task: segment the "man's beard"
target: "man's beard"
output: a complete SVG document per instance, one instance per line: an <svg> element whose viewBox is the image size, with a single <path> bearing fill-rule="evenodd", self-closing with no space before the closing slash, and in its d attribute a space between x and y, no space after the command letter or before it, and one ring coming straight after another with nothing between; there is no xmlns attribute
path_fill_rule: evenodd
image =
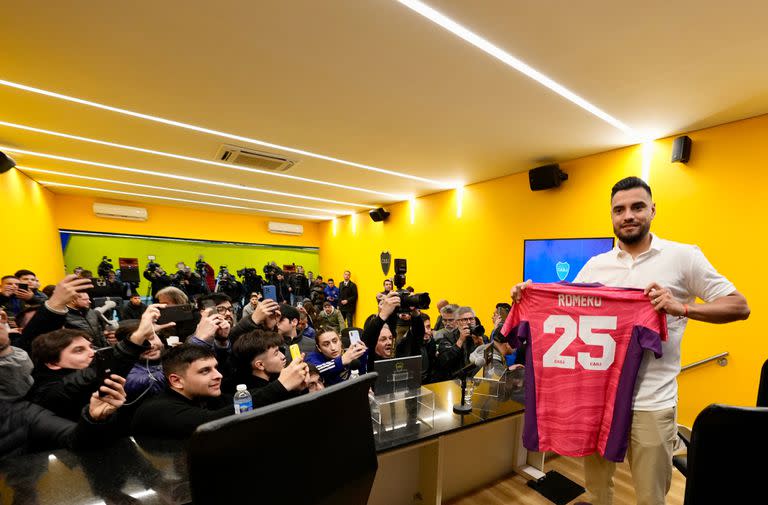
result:
<svg viewBox="0 0 768 505"><path fill-rule="evenodd" d="M650 230L650 221L644 225L638 225L637 231L631 234L625 234L621 232L621 228L614 227L614 232L618 239L623 243L629 245L633 245L638 243L642 241L648 234Z"/></svg>

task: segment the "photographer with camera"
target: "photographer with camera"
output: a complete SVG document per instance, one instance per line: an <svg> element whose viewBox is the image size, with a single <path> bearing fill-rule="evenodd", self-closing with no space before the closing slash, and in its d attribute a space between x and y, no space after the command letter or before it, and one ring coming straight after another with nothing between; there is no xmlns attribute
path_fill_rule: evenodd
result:
<svg viewBox="0 0 768 505"><path fill-rule="evenodd" d="M300 301L309 296L309 282L306 276L305 277L303 266L297 266L297 271L289 275L288 284L290 295L290 304L294 306Z"/></svg>
<svg viewBox="0 0 768 505"><path fill-rule="evenodd" d="M154 256L150 256L146 268L143 273L144 278L148 280L151 284L151 296L155 298L158 291L171 285L171 279L158 263L154 262Z"/></svg>
<svg viewBox="0 0 768 505"><path fill-rule="evenodd" d="M225 265L221 265L216 280L216 285L215 292L225 294L239 305L242 295L242 284L228 271L228 267Z"/></svg>
<svg viewBox="0 0 768 505"><path fill-rule="evenodd" d="M425 325L419 309L412 310L403 307L403 297L397 291L392 291L380 301L378 313L369 317L365 323L362 337L363 341L369 349L368 364L368 371L372 371L375 367L374 363L378 360L409 356L421 356L424 343ZM396 327L399 313L404 310L413 315L410 319L410 326L402 340L395 345L393 331ZM408 305L416 300L406 298L405 301Z"/></svg>
<svg viewBox="0 0 768 505"><path fill-rule="evenodd" d="M202 278L197 272L193 272L191 268L180 261L177 265L177 272L170 276L172 286L179 288L187 295L190 300L195 300L199 297L207 292L207 287Z"/></svg>
<svg viewBox="0 0 768 505"><path fill-rule="evenodd" d="M263 267L264 278L267 284L271 285L275 285L277 278L277 273L283 273L282 270L277 265L274 260Z"/></svg>
<svg viewBox="0 0 768 505"><path fill-rule="evenodd" d="M261 275L258 274L255 268L250 267L246 267L236 272L238 276L242 278L242 289L243 295L250 293L250 297L252 298L254 293L261 293L264 284L264 280ZM247 306L245 303L242 305ZM244 300L240 301L244 302Z"/></svg>
<svg viewBox="0 0 768 505"><path fill-rule="evenodd" d="M435 363L435 372L434 381L440 381L447 380L469 363L470 356L477 347L485 343L484 334L484 328L476 322L474 310L470 307L460 307L457 313L457 325L455 329L446 333L443 338L439 340L437 348L437 359Z"/></svg>

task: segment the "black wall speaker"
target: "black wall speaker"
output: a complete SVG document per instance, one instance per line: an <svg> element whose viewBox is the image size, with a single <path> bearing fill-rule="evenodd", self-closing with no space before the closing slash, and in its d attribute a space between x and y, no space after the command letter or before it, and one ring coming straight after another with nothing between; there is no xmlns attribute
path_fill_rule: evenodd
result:
<svg viewBox="0 0 768 505"><path fill-rule="evenodd" d="M15 161L0 150L0 174L5 173L16 165Z"/></svg>
<svg viewBox="0 0 768 505"><path fill-rule="evenodd" d="M692 142L689 136L681 136L674 139L671 160L673 162L678 162L687 163L690 158Z"/></svg>
<svg viewBox="0 0 768 505"><path fill-rule="evenodd" d="M371 218L374 222L380 222L385 220L391 214L382 208L378 208L370 211L369 214Z"/></svg>
<svg viewBox="0 0 768 505"><path fill-rule="evenodd" d="M533 191L544 190L559 187L563 181L568 179L568 175L560 170L559 164L550 164L529 170L529 179L530 189Z"/></svg>

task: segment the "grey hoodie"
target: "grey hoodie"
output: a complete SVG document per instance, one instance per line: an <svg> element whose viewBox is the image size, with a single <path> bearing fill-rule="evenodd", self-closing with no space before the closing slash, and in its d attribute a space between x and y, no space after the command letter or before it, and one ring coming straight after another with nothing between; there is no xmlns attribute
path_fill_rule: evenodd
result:
<svg viewBox="0 0 768 505"><path fill-rule="evenodd" d="M9 355L0 357L0 400L14 401L24 397L32 386L34 381L31 374L33 369L33 364L27 353L22 349L15 347L11 347L12 351Z"/></svg>

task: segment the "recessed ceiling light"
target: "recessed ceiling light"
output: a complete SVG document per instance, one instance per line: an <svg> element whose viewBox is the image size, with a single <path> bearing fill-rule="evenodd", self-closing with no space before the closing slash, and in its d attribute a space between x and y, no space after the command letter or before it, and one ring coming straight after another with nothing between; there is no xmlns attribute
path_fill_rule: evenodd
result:
<svg viewBox="0 0 768 505"><path fill-rule="evenodd" d="M308 219L327 220L332 218L328 216L317 216L295 213L283 212L265 209L217 203L154 195L105 189L86 186L77 185L41 180L37 180L38 183L44 186L62 187L79 189L116 194L166 200L196 204L238 209L261 212L293 215Z"/></svg>
<svg viewBox="0 0 768 505"><path fill-rule="evenodd" d="M259 192L270 194L330 203L372 209L377 207L368 205L309 196L269 190L247 186L185 176L139 169L128 167L61 156L51 154L19 149L8 146L0 146L1 150L53 159L118 170L185 181L206 184L240 190Z"/></svg>
<svg viewBox="0 0 768 505"><path fill-rule="evenodd" d="M638 136L635 131L630 127L565 87L472 31L419 0L397 0L397 1L481 50L534 80L568 100L625 133L634 139Z"/></svg>
<svg viewBox="0 0 768 505"><path fill-rule="evenodd" d="M251 199L201 192L149 185L103 178L93 177L24 166L17 166L17 168L25 172L41 173L107 183L121 185L125 185L150 189L190 194L208 197L226 199L245 202L278 206L281 207L292 208L332 214L326 217L329 219L336 215L345 213L350 211L342 212L303 206Z"/></svg>
<svg viewBox="0 0 768 505"><path fill-rule="evenodd" d="M208 160L171 153L111 142L33 127L4 121L0 121L0 126L4 126L54 136L112 147L188 161L265 175L278 177L305 182L334 187L347 190L364 192L382 196L396 200L404 200L406 196L395 194L362 188L358 186L351 186L286 174L257 169Z"/></svg>
<svg viewBox="0 0 768 505"><path fill-rule="evenodd" d="M255 144L270 148L298 154L371 171L428 183L438 187L445 188L444 183L435 180L358 163L323 155L309 151L293 148L243 136L197 126L190 124L132 111L82 99L33 87L10 81L0 79L0 85L76 103L134 117L207 134Z"/></svg>

